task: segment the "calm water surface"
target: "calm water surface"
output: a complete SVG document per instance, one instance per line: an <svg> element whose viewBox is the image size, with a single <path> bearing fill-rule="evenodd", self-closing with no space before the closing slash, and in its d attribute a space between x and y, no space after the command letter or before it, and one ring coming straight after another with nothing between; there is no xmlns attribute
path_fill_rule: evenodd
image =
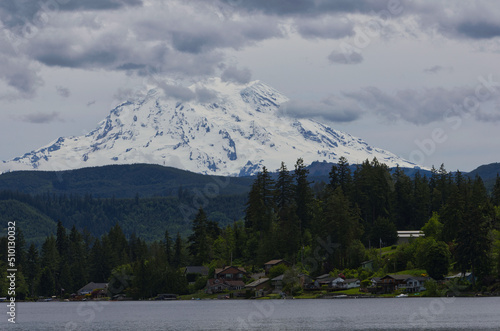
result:
<svg viewBox="0 0 500 331"><path fill-rule="evenodd" d="M0 330L200 330L500 330L500 298L379 298L375 299L277 300L229 300L225 301L213 300L127 302L65 302L21 303L17 304L17 313L16 324L8 323L5 312L0 323Z"/></svg>

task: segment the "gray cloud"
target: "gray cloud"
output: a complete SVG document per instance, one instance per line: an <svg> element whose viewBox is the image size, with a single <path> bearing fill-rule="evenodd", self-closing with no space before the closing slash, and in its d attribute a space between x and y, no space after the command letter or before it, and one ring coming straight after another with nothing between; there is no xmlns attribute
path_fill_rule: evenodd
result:
<svg viewBox="0 0 500 331"><path fill-rule="evenodd" d="M449 38L488 39L494 38L500 36L500 23L497 21L500 14L500 7L496 5L493 1L469 1L461 2L458 6L453 1L451 6L447 1L435 1L431 2L427 1L407 2L406 4L405 13L416 15L422 29L428 31L432 34L436 31Z"/></svg>
<svg viewBox="0 0 500 331"><path fill-rule="evenodd" d="M210 51L217 48L232 48L237 49L253 43L275 37L283 37L284 33L279 27L278 21L271 20L267 17L263 16L242 19L238 21L221 21L208 16L201 19L195 24L183 21L166 24L163 20L154 23L148 22L147 26L150 31L152 27L156 30L156 34L161 31L161 39L170 36L173 48L181 52L197 54L203 52ZM176 22L180 18L174 18Z"/></svg>
<svg viewBox="0 0 500 331"><path fill-rule="evenodd" d="M36 1L2 0L0 3L0 20L8 27L25 27L30 26L39 27L46 24L49 19L48 16L60 11L100 11L115 10L130 6L142 6L143 0L58 0Z"/></svg>
<svg viewBox="0 0 500 331"><path fill-rule="evenodd" d="M360 91L344 93L345 96L357 102L365 109L394 122L401 120L418 125L423 125L437 121L441 121L448 114L459 116L473 116L476 120L485 121L500 120L500 116L498 112L487 112L481 108L483 103L476 96L476 88L472 87L459 87L451 89L439 88L441 87L422 89L411 89L399 90L393 94L389 94L375 87L368 87ZM467 104L468 100L476 100L478 109L473 109ZM491 99L498 101L500 98L498 95L490 95Z"/></svg>
<svg viewBox="0 0 500 331"><path fill-rule="evenodd" d="M178 85L174 85L163 82L159 83L160 88L164 91L165 97L169 98L178 99L184 101L188 101L192 100L196 98L196 94L191 90L189 88Z"/></svg>
<svg viewBox="0 0 500 331"><path fill-rule="evenodd" d="M6 84L14 89L18 93L20 97L29 98L34 96L37 88L43 85L43 82L38 73L38 68L28 60L22 57L14 57L7 55L0 54L0 77Z"/></svg>
<svg viewBox="0 0 500 331"><path fill-rule="evenodd" d="M364 58L363 58L362 54L355 51L353 51L349 53L345 52L333 51L332 52L328 57L328 59L331 63L344 64L358 64L362 62L363 62Z"/></svg>
<svg viewBox="0 0 500 331"><path fill-rule="evenodd" d="M223 3L240 10L251 12L256 12L282 16L309 16L322 15L326 13L367 13L373 11L378 11L387 8L387 4L383 1L367 0L349 1L351 0L338 0L334 1L328 0L317 0L313 1L307 0L297 0L291 1L281 0L277 1L261 0L246 1L222 0Z"/></svg>
<svg viewBox="0 0 500 331"><path fill-rule="evenodd" d="M488 39L500 36L500 24L497 22L493 23L487 22L481 22L475 21L477 22L463 22L459 23L456 27L456 31L461 34L470 38L477 39Z"/></svg>
<svg viewBox="0 0 500 331"><path fill-rule="evenodd" d="M331 96L320 101L314 101L292 100L280 105L280 114L298 118L307 117L318 117L335 122L351 122L357 120L362 115L363 111L356 101L351 99L335 96Z"/></svg>
<svg viewBox="0 0 500 331"><path fill-rule="evenodd" d="M56 86L56 90L58 94L62 97L67 98L71 95L71 91L67 88L59 86Z"/></svg>
<svg viewBox="0 0 500 331"><path fill-rule="evenodd" d="M125 7L129 7L142 6L144 1L140 0L86 0L82 1L74 0L58 0L61 4L60 9L63 10L114 10L119 9Z"/></svg>
<svg viewBox="0 0 500 331"><path fill-rule="evenodd" d="M0 78L19 93L23 97L33 95L43 82L39 73L42 66L124 71L142 76L156 75L213 76L226 60L225 51L230 50L239 50L265 40L287 37L287 31L294 31L304 38L337 39L355 35L354 27L363 22L343 20L339 16L360 13L381 19L380 11L392 11L390 18L414 15L424 31L438 32L450 38L490 39L500 35L500 26L497 19L500 15L500 7L491 5L487 2L462 2L458 5L449 6L447 2L390 2L374 0L351 1L307 0L285 1L204 0L153 2L143 7L143 0L53 0L35 1L1 0L0 5L0 19L5 33L0 35ZM328 57L330 63L355 64L363 62L363 55L356 52L345 55L334 50ZM223 79L245 83L252 77L244 70L226 68Z"/></svg>
<svg viewBox="0 0 500 331"><path fill-rule="evenodd" d="M354 35L354 23L352 22L337 16L325 16L321 18L307 19L296 19L295 24L298 32L302 37L307 38L337 39Z"/></svg>
<svg viewBox="0 0 500 331"><path fill-rule="evenodd" d="M229 66L223 71L221 77L222 81L228 82L229 81L238 83L243 84L250 82L252 74L251 73L250 69L246 68L240 69L234 66Z"/></svg>
<svg viewBox="0 0 500 331"><path fill-rule="evenodd" d="M431 67L423 69L424 74L425 73L428 73L435 74L445 69L443 67L439 65L436 65Z"/></svg>
<svg viewBox="0 0 500 331"><path fill-rule="evenodd" d="M197 87L195 90L196 99L201 103L207 103L216 100L217 96L217 95L216 91L203 87Z"/></svg>
<svg viewBox="0 0 500 331"><path fill-rule="evenodd" d="M30 123L39 124L43 124L52 122L56 121L60 121L63 122L58 112L53 112L51 113L37 113L25 115L19 117L21 121Z"/></svg>

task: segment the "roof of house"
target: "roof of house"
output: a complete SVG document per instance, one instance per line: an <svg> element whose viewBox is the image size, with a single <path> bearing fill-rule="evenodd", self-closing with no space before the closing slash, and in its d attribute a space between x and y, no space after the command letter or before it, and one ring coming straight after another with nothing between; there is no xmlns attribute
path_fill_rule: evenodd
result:
<svg viewBox="0 0 500 331"><path fill-rule="evenodd" d="M426 235L420 230L412 230L410 231L397 231L398 237L399 238L408 238L419 237L423 237Z"/></svg>
<svg viewBox="0 0 500 331"><path fill-rule="evenodd" d="M329 283L338 278L339 277L327 277L329 278L325 278L317 279L318 283L323 284Z"/></svg>
<svg viewBox="0 0 500 331"><path fill-rule="evenodd" d="M218 286L228 286L224 280L216 279L208 279L208 285L209 287Z"/></svg>
<svg viewBox="0 0 500 331"><path fill-rule="evenodd" d="M89 293L97 289L103 289L107 288L108 284L109 283L97 283L91 282L89 283L77 291L77 293Z"/></svg>
<svg viewBox="0 0 500 331"><path fill-rule="evenodd" d="M276 260L271 260L264 264L265 265L275 265L281 263L288 263L288 262L282 259L274 259Z"/></svg>
<svg viewBox="0 0 500 331"><path fill-rule="evenodd" d="M191 273L196 274L200 274L204 276L208 276L209 269L207 267L203 266L186 266L185 271L186 274Z"/></svg>
<svg viewBox="0 0 500 331"><path fill-rule="evenodd" d="M269 278L262 278L257 280L256 280L246 285L245 287L250 287L248 288L255 287L256 287L265 283L269 281Z"/></svg>
<svg viewBox="0 0 500 331"><path fill-rule="evenodd" d="M447 279L457 278L461 278L464 277L464 275L461 273L456 274L451 276L444 277ZM468 273L465 273L465 277L469 277L471 274L471 272L466 272Z"/></svg>
<svg viewBox="0 0 500 331"><path fill-rule="evenodd" d="M414 276L406 274L396 275L397 274L393 274L391 275L387 275L381 278L381 279L388 278L392 278L398 280L403 280L403 281L409 278L414 278Z"/></svg>
<svg viewBox="0 0 500 331"><path fill-rule="evenodd" d="M360 281L359 279L346 279L342 282L347 283L352 283Z"/></svg>
<svg viewBox="0 0 500 331"><path fill-rule="evenodd" d="M257 280L264 277L265 275L265 273L263 272L259 272L261 273L254 273L250 275L251 278L255 280Z"/></svg>
<svg viewBox="0 0 500 331"><path fill-rule="evenodd" d="M328 274L324 274L317 277L315 278L317 279L319 279L317 280L331 277L330 274L326 273Z"/></svg>
<svg viewBox="0 0 500 331"><path fill-rule="evenodd" d="M230 271L228 270L232 268L236 269L237 272L240 272L247 273L245 269L241 267L229 266L228 266L224 268L216 268L215 270L215 274L217 275L221 273L226 273L226 271Z"/></svg>
<svg viewBox="0 0 500 331"><path fill-rule="evenodd" d="M278 276L270 280L275 281L282 281L284 276L284 274L282 274Z"/></svg>
<svg viewBox="0 0 500 331"><path fill-rule="evenodd" d="M214 279L210 279L206 282L208 283L207 286L210 287L218 286L231 287L245 287L245 283L243 281L239 280L230 280Z"/></svg>

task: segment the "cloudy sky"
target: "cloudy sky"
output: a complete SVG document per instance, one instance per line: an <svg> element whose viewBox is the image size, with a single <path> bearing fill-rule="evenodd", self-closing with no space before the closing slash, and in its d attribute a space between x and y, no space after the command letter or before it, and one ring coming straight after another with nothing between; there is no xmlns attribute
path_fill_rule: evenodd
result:
<svg viewBox="0 0 500 331"><path fill-rule="evenodd" d="M334 127L365 139L369 144L383 148L424 166L445 164L446 169L469 171L482 164L500 162L500 5L499 1L321 0L1 0L0 5L0 159L7 160L42 146L59 137L87 133L119 103L144 91L145 87L164 84L164 78L188 84L213 75L240 82L260 79L292 98L284 110L289 116L318 118Z"/></svg>

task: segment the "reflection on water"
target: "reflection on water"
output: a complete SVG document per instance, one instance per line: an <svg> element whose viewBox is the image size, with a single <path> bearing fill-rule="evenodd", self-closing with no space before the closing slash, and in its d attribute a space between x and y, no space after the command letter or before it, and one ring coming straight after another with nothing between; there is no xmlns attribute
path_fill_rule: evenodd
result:
<svg viewBox="0 0 500 331"><path fill-rule="evenodd" d="M70 302L18 303L17 308L17 317L15 325L8 323L5 316L0 322L0 329L17 330L236 330L405 330L500 330L500 298L414 298L388 299L378 298L374 299L301 300L226 300L158 301L136 302Z"/></svg>

